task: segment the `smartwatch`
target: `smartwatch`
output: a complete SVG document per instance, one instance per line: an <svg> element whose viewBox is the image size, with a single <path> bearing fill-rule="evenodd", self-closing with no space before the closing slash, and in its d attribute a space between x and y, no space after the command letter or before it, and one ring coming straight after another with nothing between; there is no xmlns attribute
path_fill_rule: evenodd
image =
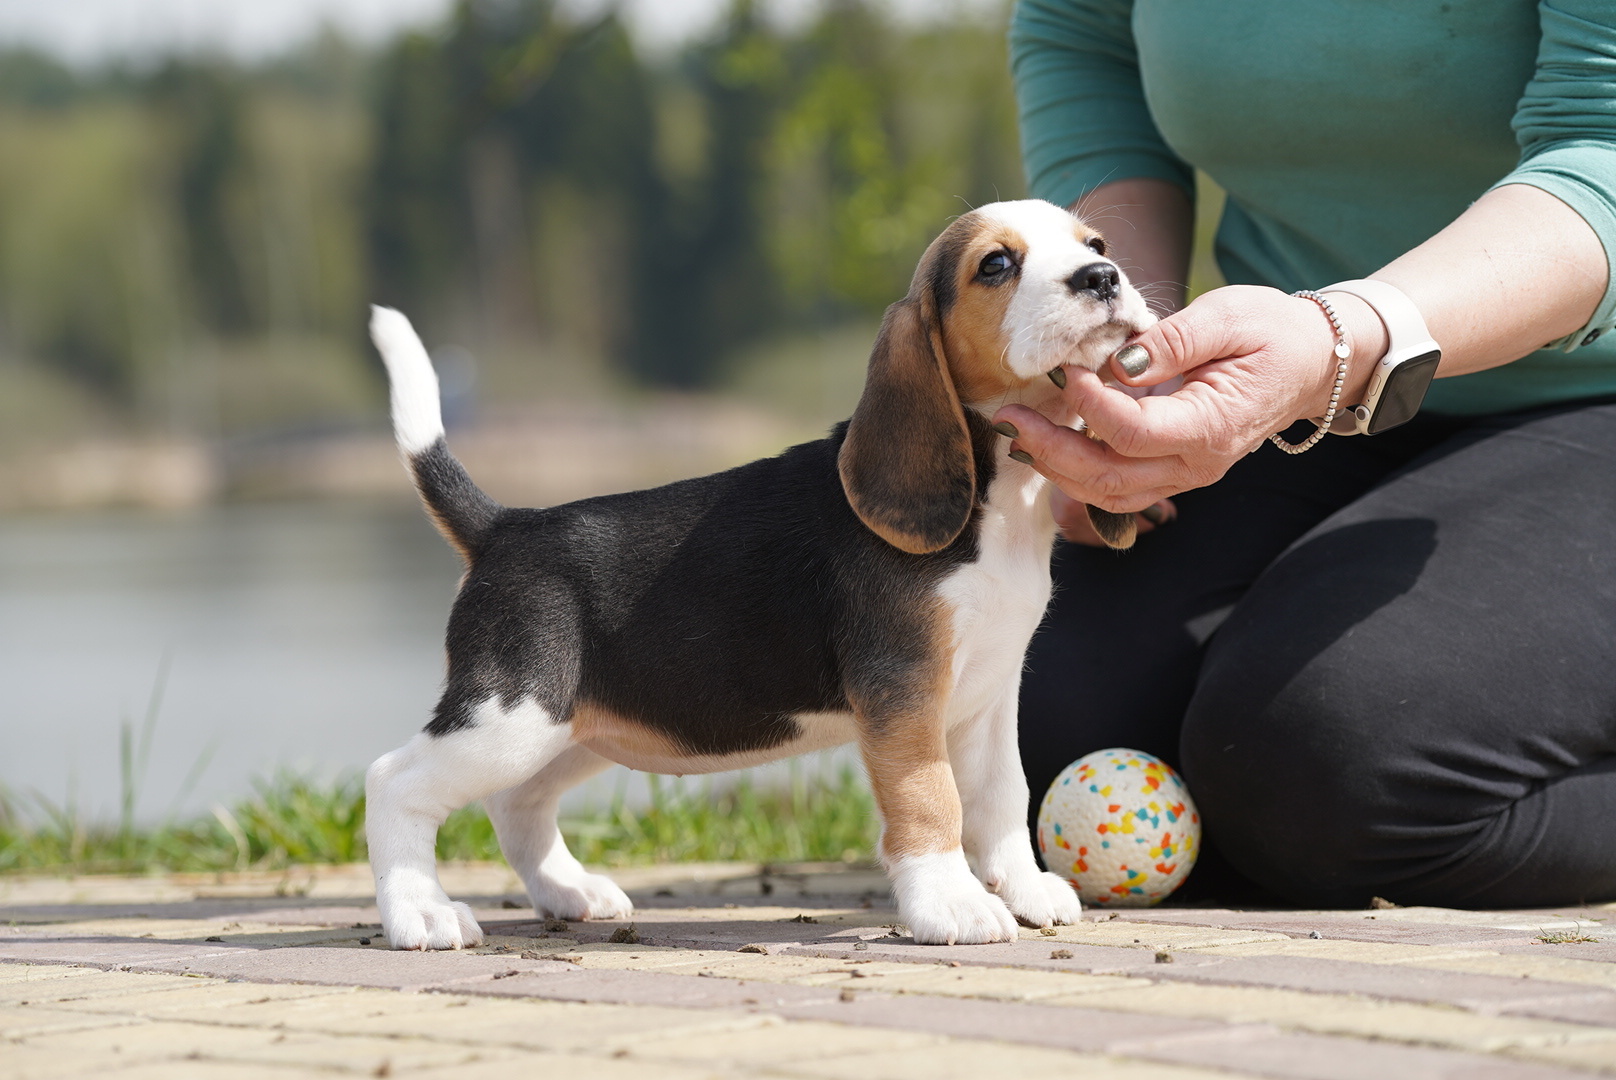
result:
<svg viewBox="0 0 1616 1080"><path fill-rule="evenodd" d="M1388 283L1370 278L1340 282L1317 290L1321 293L1339 292L1357 296L1371 307L1384 325L1388 336L1388 349L1371 376L1364 402L1339 412L1331 425L1331 433L1341 435L1376 434L1410 421L1417 412L1440 363L1441 349L1431 337L1417 307L1400 289Z"/></svg>

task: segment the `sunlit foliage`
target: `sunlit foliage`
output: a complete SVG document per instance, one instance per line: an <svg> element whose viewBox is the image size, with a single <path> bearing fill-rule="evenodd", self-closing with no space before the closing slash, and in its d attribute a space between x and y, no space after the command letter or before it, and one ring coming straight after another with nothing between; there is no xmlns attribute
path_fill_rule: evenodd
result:
<svg viewBox="0 0 1616 1080"><path fill-rule="evenodd" d="M832 0L808 24L785 30L738 0L710 36L669 57L642 57L614 13L586 21L560 15L551 0L461 0L443 25L365 54L328 35L282 61L250 68L217 60L174 59L151 71L72 72L33 52L0 54L0 398L39 403L3 412L14 434L96 408L96 424L200 436L369 422L379 413L376 374L363 343L364 306L373 299L407 305L431 342L458 342L486 356L558 354L644 384L699 388L723 379L758 340L873 316L903 292L918 251L952 213L1022 191L1000 19L966 15L922 25L896 24L880 5Z"/></svg>

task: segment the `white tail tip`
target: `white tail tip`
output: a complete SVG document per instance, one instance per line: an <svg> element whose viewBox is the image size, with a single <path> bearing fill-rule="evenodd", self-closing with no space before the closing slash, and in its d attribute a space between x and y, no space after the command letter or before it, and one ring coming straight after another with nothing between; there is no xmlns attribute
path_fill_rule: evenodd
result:
<svg viewBox="0 0 1616 1080"><path fill-rule="evenodd" d="M415 455L428 447L444 435L438 381L427 351L407 318L397 310L373 304L370 332L389 374L392 419L399 448L407 455Z"/></svg>

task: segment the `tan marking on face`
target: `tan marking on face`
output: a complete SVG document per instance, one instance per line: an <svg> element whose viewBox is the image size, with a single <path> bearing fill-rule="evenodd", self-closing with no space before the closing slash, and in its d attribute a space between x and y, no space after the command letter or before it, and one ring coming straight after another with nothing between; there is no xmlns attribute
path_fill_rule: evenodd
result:
<svg viewBox="0 0 1616 1080"><path fill-rule="evenodd" d="M1007 271L1003 282L994 286L977 280L982 260L1002 250L1018 263L1025 253L1028 241L1016 230L999 222L977 221L970 237L960 254L954 273L955 301L943 320L943 339L950 370L961 401L975 403L1000 396L1009 388L1020 383L1005 363L1007 344L1004 334L1007 310L1016 288L1015 270Z"/></svg>
<svg viewBox="0 0 1616 1080"><path fill-rule="evenodd" d="M1019 377L1008 364L1007 312L1021 281L1019 272L1003 283L991 284L977 278L983 260L997 252L1006 252L1019 268L1027 255L1029 239L1012 225L967 213L939 238L940 242L957 230L968 230L953 272L954 301L942 319L942 336L950 373L960 400L971 405L1003 398L1010 390L1034 380ZM1072 232L1078 244L1085 246L1100 234L1079 219L1072 218ZM935 243L926 255L934 259L940 245Z"/></svg>

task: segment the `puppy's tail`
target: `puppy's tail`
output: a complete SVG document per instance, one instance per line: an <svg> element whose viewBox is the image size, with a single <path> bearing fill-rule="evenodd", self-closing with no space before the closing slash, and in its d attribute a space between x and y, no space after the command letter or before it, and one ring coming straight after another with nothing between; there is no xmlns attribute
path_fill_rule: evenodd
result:
<svg viewBox="0 0 1616 1080"><path fill-rule="evenodd" d="M478 488L446 445L441 415L438 380L426 350L406 317L396 310L373 305L369 331L389 374L392 418L397 442L428 513L450 544L469 560L503 507Z"/></svg>

